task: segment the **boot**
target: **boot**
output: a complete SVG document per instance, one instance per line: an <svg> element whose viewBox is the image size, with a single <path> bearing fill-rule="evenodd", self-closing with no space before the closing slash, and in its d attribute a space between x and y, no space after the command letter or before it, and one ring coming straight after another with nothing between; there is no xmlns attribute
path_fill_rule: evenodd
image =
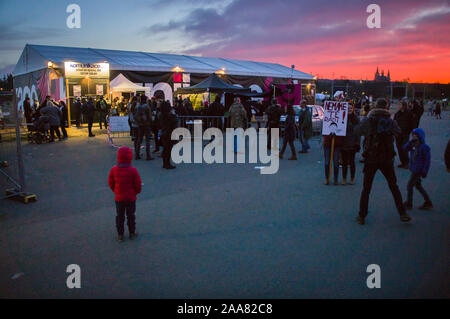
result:
<svg viewBox="0 0 450 319"><path fill-rule="evenodd" d="M350 183L350 185L354 185L355 183L355 179L356 178L352 177Z"/></svg>
<svg viewBox="0 0 450 319"><path fill-rule="evenodd" d="M342 183L342 185L346 185L347 183L347 182L346 178L343 178Z"/></svg>
<svg viewBox="0 0 450 319"><path fill-rule="evenodd" d="M364 225L365 223L365 219L363 217L359 216L356 218L357 223L361 225Z"/></svg>
<svg viewBox="0 0 450 319"><path fill-rule="evenodd" d="M419 209L423 210L432 209L433 207L433 205L431 201L425 201L424 204L419 207Z"/></svg>
<svg viewBox="0 0 450 319"><path fill-rule="evenodd" d="M124 235L118 235L118 239L116 239L120 242L123 242L124 238Z"/></svg>
<svg viewBox="0 0 450 319"><path fill-rule="evenodd" d="M132 240L138 236L138 233L136 232L134 233L130 233L129 237L130 239L131 240Z"/></svg>

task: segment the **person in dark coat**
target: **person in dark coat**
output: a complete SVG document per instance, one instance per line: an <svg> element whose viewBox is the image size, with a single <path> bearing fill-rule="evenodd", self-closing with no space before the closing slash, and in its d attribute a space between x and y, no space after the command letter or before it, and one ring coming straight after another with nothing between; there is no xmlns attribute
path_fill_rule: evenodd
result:
<svg viewBox="0 0 450 319"><path fill-rule="evenodd" d="M347 120L346 136L344 138L343 143L341 148L342 166L342 185L347 185L347 171L350 166L350 180L349 184L353 185L355 181L355 173L356 169L355 164L355 154L359 151L360 147L359 140L360 140L359 135L355 134L354 129L359 123L359 119L352 104L349 104L349 112Z"/></svg>
<svg viewBox="0 0 450 319"><path fill-rule="evenodd" d="M444 159L447 170L447 172L450 172L450 139L449 139L444 155Z"/></svg>
<svg viewBox="0 0 450 319"><path fill-rule="evenodd" d="M407 187L408 197L404 205L406 209L412 209L413 201L413 189L415 186L420 193L421 193L425 200L424 204L419 209L429 209L433 208L430 198L422 185L421 179L427 176L430 166L430 147L425 142L425 132L420 128L415 128L412 133L412 139L404 145L404 149L410 153L410 164L409 166L411 174Z"/></svg>
<svg viewBox="0 0 450 319"><path fill-rule="evenodd" d="M116 226L118 234L118 240L121 242L124 238L124 228L125 214L127 217L127 222L130 239L132 239L137 235L136 230L135 217L137 194L141 193L142 185L141 178L136 168L131 165L133 154L132 150L127 147L122 147L118 150L117 159L118 164L110 170L108 177L108 184L111 190L115 193L116 214Z"/></svg>
<svg viewBox="0 0 450 319"><path fill-rule="evenodd" d="M306 100L302 100L301 105L301 109L299 115L299 138L302 145L302 149L298 152L301 153L307 153L310 148L308 141L311 138L312 134L312 115L308 107L307 108L307 104Z"/></svg>
<svg viewBox="0 0 450 319"><path fill-rule="evenodd" d="M74 115L75 119L76 127L79 128L81 124L81 111L82 105L79 97L74 101L73 105Z"/></svg>
<svg viewBox="0 0 450 319"><path fill-rule="evenodd" d="M103 96L100 96L99 100L96 103L96 108L98 112L99 116L99 125L101 130L102 128L102 123L104 123L104 126L106 130L107 128L107 122L106 117L109 112L109 107L105 100L104 100Z"/></svg>
<svg viewBox="0 0 450 319"><path fill-rule="evenodd" d="M68 112L67 107L64 101L62 99L59 104L59 109L61 113L61 120L60 127L63 135L63 139L67 139L68 137L68 135L66 129L68 122Z"/></svg>
<svg viewBox="0 0 450 319"><path fill-rule="evenodd" d="M441 104L442 103L438 102L437 101L435 110L436 118L438 119L442 119L441 116Z"/></svg>
<svg viewBox="0 0 450 319"><path fill-rule="evenodd" d="M418 101L414 100L412 103L412 111L415 116L416 121L414 127L415 128L419 127L420 123L420 120L424 112L423 105L421 105Z"/></svg>
<svg viewBox="0 0 450 319"><path fill-rule="evenodd" d="M277 104L277 100L273 99L271 105L267 108L266 113L268 119L267 128L267 149L271 149L271 129L274 128L278 128L279 130L280 124L280 118L283 113L283 111L279 105Z"/></svg>
<svg viewBox="0 0 450 319"><path fill-rule="evenodd" d="M40 109L40 110L41 115L46 115L49 119L51 142L54 142L55 134L55 132L59 140L62 140L60 133L59 128L61 121L61 113L59 109L55 106L53 104L50 100L50 99L49 95L46 100L46 106Z"/></svg>
<svg viewBox="0 0 450 319"><path fill-rule="evenodd" d="M26 121L26 124L28 124L32 123L32 119L33 111L31 105L30 98L27 96L23 104L25 121Z"/></svg>
<svg viewBox="0 0 450 319"><path fill-rule="evenodd" d="M290 104L287 108L287 116L285 122L285 128L283 141L283 145L279 156L281 160L288 143L290 147L292 155L291 156L288 160L297 160L294 142L296 134L295 113L294 109Z"/></svg>
<svg viewBox="0 0 450 319"><path fill-rule="evenodd" d="M208 111L209 111L207 115L210 116L219 117L223 116L225 112L224 107L220 102L221 98L221 96L216 94L215 101L209 106ZM223 127L221 118L213 118L211 122L211 126L220 129L221 131Z"/></svg>
<svg viewBox="0 0 450 319"><path fill-rule="evenodd" d="M408 155L406 151L405 151L403 147L408 140L409 140L409 136L411 132L416 124L415 118L411 111L408 108L406 101L403 101L400 110L395 114L394 119L397 123L401 130L400 135L396 136L396 144L401 164L397 166L400 168L408 168Z"/></svg>
<svg viewBox="0 0 450 319"><path fill-rule="evenodd" d="M83 113L85 116L88 123L88 125L89 137L93 137L95 136L92 132L92 127L93 125L96 108L95 109L94 103L92 97L89 97L88 102L83 105L82 109Z"/></svg>
<svg viewBox="0 0 450 319"><path fill-rule="evenodd" d="M152 124L151 129L154 137L155 143L155 148L154 152L156 153L160 151L160 147L161 145L159 133L160 127L159 119L160 117L159 115L160 111L159 104L155 98L156 97L152 97L149 105L152 113Z"/></svg>
<svg viewBox="0 0 450 319"><path fill-rule="evenodd" d="M394 136L399 135L401 131L396 122L390 118L391 114L386 108L388 103L383 99L378 99L375 108L369 112L368 117L362 121L355 129L355 133L362 136L366 136L363 148L364 166L364 175L363 188L361 193L359 214L357 218L357 222L362 225L365 223L365 219L368 213L368 209L369 197L375 175L379 169L386 179L393 197L402 222L409 222L411 219L407 214L403 203L402 196L397 184L397 179L395 174L394 163L395 152L394 145Z"/></svg>
<svg viewBox="0 0 450 319"><path fill-rule="evenodd" d="M135 143L135 158L136 160L140 159L140 149L144 136L146 141L146 160L151 160L155 159L151 156L150 147L151 132L152 120L152 113L150 108L147 102L147 98L144 94L140 98L140 103L136 105L136 108L134 114L134 119L137 125L137 129Z"/></svg>
<svg viewBox="0 0 450 319"><path fill-rule="evenodd" d="M176 167L172 165L170 160L171 158L171 153L173 145L173 142L171 138L172 132L176 128L177 124L177 120L176 116L172 113L170 103L163 101L160 106L161 110L161 142L163 146L162 159L163 157L163 168L168 169L175 169Z"/></svg>

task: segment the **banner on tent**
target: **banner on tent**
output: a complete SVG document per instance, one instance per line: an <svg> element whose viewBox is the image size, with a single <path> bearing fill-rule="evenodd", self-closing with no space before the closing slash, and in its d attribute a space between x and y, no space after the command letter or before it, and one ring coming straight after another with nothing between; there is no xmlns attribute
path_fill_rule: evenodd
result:
<svg viewBox="0 0 450 319"><path fill-rule="evenodd" d="M345 136L346 132L348 112L348 102L325 101L324 106L324 116L322 132L323 135L329 135L334 134L337 136Z"/></svg>

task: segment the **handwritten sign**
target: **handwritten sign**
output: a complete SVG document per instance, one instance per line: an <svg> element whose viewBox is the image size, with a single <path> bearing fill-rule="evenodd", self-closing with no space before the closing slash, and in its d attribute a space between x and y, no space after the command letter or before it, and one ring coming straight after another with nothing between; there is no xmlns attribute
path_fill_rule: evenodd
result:
<svg viewBox="0 0 450 319"><path fill-rule="evenodd" d="M113 132L128 132L131 130L130 129L127 116L110 116L109 119L110 131Z"/></svg>
<svg viewBox="0 0 450 319"><path fill-rule="evenodd" d="M334 134L337 136L345 136L346 132L348 112L349 107L348 102L325 101L324 106L324 116L322 132L323 135L329 135Z"/></svg>

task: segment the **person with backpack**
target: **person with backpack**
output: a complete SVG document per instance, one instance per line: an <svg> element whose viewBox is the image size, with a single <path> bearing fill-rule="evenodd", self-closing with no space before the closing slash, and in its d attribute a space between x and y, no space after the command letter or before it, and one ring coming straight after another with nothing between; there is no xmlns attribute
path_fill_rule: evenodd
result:
<svg viewBox="0 0 450 319"><path fill-rule="evenodd" d="M276 99L272 99L272 104L267 108L266 112L268 120L267 127L267 149L271 149L271 129L274 128L278 128L279 130L280 124L280 118L283 113L283 111L279 105L278 106L277 101Z"/></svg>
<svg viewBox="0 0 450 319"><path fill-rule="evenodd" d="M99 125L101 130L102 128L102 121L104 124L105 129L107 129L107 124L106 117L109 112L109 108L106 102L103 97L104 96L100 96L99 100L97 101L96 106L99 116Z"/></svg>
<svg viewBox="0 0 450 319"><path fill-rule="evenodd" d="M366 136L363 149L364 165L363 174L364 172L363 187L361 194L359 214L356 221L361 225L364 225L368 212L369 197L375 175L379 169L386 179L393 197L402 222L408 222L412 219L407 215L403 202L401 193L397 184L397 180L394 167L394 158L396 154L394 148L394 137L402 132L396 122L390 118L391 114L387 109L387 103L385 99L381 98L376 101L376 107L369 112L367 118L362 121L355 129L355 133L362 136Z"/></svg>
<svg viewBox="0 0 450 319"><path fill-rule="evenodd" d="M137 125L135 142L135 159L137 160L141 159L140 154L140 149L144 136L146 141L146 160L151 160L155 159L151 156L150 147L151 131L152 121L152 117L150 108L147 102L147 98L144 94L140 98L140 103L136 105L134 116L134 120Z"/></svg>
<svg viewBox="0 0 450 319"><path fill-rule="evenodd" d="M426 178L430 167L430 147L425 142L425 133L421 128L417 128L412 131L412 139L404 145L404 150L410 152L410 162L409 167L411 174L407 187L408 197L404 205L406 209L412 209L413 203L413 190L414 186L421 193L425 200L424 204L418 208L423 209L430 209L434 207L427 193L423 187L421 181L422 178Z"/></svg>

